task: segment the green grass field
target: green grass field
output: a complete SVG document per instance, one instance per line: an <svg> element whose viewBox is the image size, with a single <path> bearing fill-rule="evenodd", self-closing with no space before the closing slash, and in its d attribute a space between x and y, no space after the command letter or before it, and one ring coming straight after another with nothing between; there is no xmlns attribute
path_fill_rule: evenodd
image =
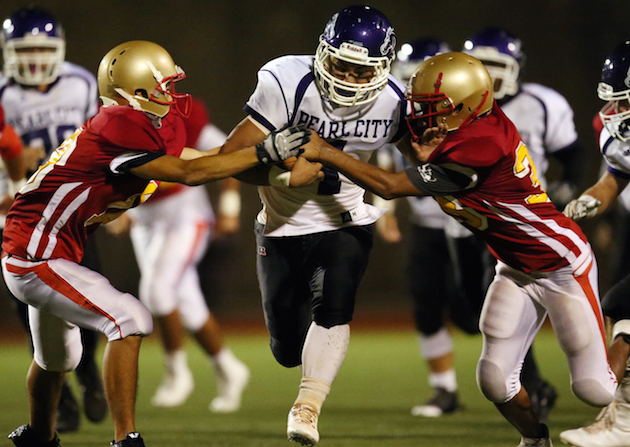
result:
<svg viewBox="0 0 630 447"><path fill-rule="evenodd" d="M426 383L426 370L418 354L416 335L412 331L360 330L353 333L348 355L324 407L320 420L321 447L401 447L414 446L449 447L463 445L468 447L517 446L520 436L480 394L475 383L475 366L480 350L481 338L455 334L458 377L464 411L438 419L417 418L410 415L409 408L428 399L430 391ZM154 339L146 339L142 347L137 412L137 426L149 447L198 446L226 447L247 446L267 447L288 446L285 436L287 413L296 396L300 375L297 369L288 370L274 362L265 333L241 335L229 332L225 340L235 353L251 367L252 377L240 412L226 415L211 414L207 407L214 394L214 380L211 367L194 344L188 344L189 359L196 381L195 393L183 406L173 409L156 409L148 402L161 377L161 353ZM556 408L550 415L550 428L553 440L559 446L558 432L592 421L599 411L580 402L570 393L567 363L550 330L544 330L536 341L536 354L544 376L556 385L560 394ZM0 352L0 445L11 445L5 437L11 430L27 421L27 407L24 380L30 360L27 345L23 343L3 343ZM92 447L108 445L113 433L110 419L99 425L83 421L79 432L61 435L63 447Z"/></svg>

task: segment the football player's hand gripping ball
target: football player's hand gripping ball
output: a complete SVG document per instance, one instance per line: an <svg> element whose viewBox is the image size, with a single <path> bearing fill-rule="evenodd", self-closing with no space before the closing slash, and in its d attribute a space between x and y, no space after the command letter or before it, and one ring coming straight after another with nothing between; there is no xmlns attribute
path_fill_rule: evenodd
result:
<svg viewBox="0 0 630 447"><path fill-rule="evenodd" d="M299 148L310 141L310 130L300 126L287 126L283 128L272 132L266 136L264 140L256 145L256 152L259 160L265 164L270 164L285 160L291 157L298 157L303 150Z"/></svg>

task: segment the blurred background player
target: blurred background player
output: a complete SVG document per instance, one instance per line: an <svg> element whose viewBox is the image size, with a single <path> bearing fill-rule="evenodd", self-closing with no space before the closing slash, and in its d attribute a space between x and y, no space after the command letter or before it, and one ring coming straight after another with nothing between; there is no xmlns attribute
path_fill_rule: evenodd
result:
<svg viewBox="0 0 630 447"><path fill-rule="evenodd" d="M24 160L29 174L35 171L40 162L44 159L98 110L98 97L95 77L85 69L65 60L66 41L61 23L48 11L31 6L17 11L4 20L0 40L3 57L4 75L0 75L0 103L4 107L7 121L19 135L24 145ZM84 413L91 422L100 422L105 418L107 411L100 372L94 357L99 337L97 333L87 330L81 330L84 347L84 356L76 372L82 396ZM64 387L57 417L56 427L59 432L74 431L79 428L80 420L79 406L67 380ZM81 264L99 272L99 260L94 239L90 238ZM16 300L21 321L27 326L26 305Z"/></svg>
<svg viewBox="0 0 630 447"><path fill-rule="evenodd" d="M628 84L628 74L630 70L630 41L625 41L616 47L606 59L602 67L601 78L597 91L600 99L607 102L600 112L599 117L595 124L599 134L599 147L607 168L596 184L590 187L578 198L570 202L563 213L575 220L594 217L608 211L623 192L627 199L626 187L630 180L630 88ZM559 435L562 441L577 447L622 447L630 445L630 373L626 365L626 374L618 388L612 403L602 410L594 423L586 427L564 431ZM614 322L609 350L610 363L625 365L630 344L630 276L625 265L626 275L617 282L602 298L603 314ZM628 233L628 226L623 231Z"/></svg>
<svg viewBox="0 0 630 447"><path fill-rule="evenodd" d="M212 238L238 231L240 208L239 182L234 178L224 179L217 223L205 187L194 187L164 182L146 203L126 213L107 227L111 231L120 233L130 228L131 239L141 275L138 296L152 313L164 352L165 373L161 384L152 398L152 404L161 407L174 407L183 404L194 388L194 379L188 365L184 342L184 329L191 334L210 358L216 373L218 395L209 405L212 412L233 412L240 408L241 396L249 378L249 369L234 356L229 348L223 346L218 324L208 309L200 283L197 268ZM205 151L219 147L225 142L226 135L210 122L205 105L198 99L193 97L190 115L184 119L187 137L186 146Z"/></svg>
<svg viewBox="0 0 630 447"><path fill-rule="evenodd" d="M22 156L22 143L19 137L13 128L5 122L4 111L0 104L0 174L9 180L0 182L0 232L4 225L7 211L13 202L15 195L19 189L26 181L26 172Z"/></svg>
<svg viewBox="0 0 630 447"><path fill-rule="evenodd" d="M575 127L572 108L564 97L553 89L534 83L521 81L525 59L520 39L504 29L497 27L491 27L478 32L464 42L463 51L479 59L487 69L493 81L495 99L508 118L514 123L527 148L536 170L537 177L557 208L561 209L574 197L578 182L583 172L582 150ZM533 410L542 422L546 421L550 410L554 407L557 393L554 387L542 378L530 348L524 363L521 379L525 388L529 392ZM464 257L458 249L458 265L462 268L468 268L478 263L469 261L474 254L470 246L478 246L478 258L484 266L492 265L485 244L480 241L474 241L460 224L453 233L446 230L455 240L455 246L460 245L468 246ZM552 159L560 171L556 181L548 182L545 176ZM488 284L487 280L483 285L484 290Z"/></svg>
<svg viewBox="0 0 630 447"><path fill-rule="evenodd" d="M410 228L409 255L406 271L406 283L414 305L414 321L419 334L420 355L426 360L429 371L428 381L433 390L432 395L426 403L412 407L411 413L416 416L435 417L454 412L458 407L457 381L454 366L453 342L445 323L450 320L467 333L474 334L479 333L477 325L478 307L472 309L456 284L450 252L444 230L447 221L454 219L442 211L438 203L431 197L407 197L409 203L411 224ZM402 45L392 66L392 74L406 86L419 64L429 57L451 51L447 43L433 37L426 37L407 42ZM388 242L398 242L401 237L395 215L395 201L387 201L375 195L374 205L389 210L377 222L376 226L381 237ZM392 145L387 145L378 151L377 165L385 170L400 172L410 166L404 156Z"/></svg>
<svg viewBox="0 0 630 447"><path fill-rule="evenodd" d="M263 207L256 220L257 268L266 325L271 337L271 349L277 361L285 367L301 366L302 375L298 395L288 415L287 438L310 447L319 441L318 420L322 406L346 355L357 289L365 270L372 245L373 223L385 212L364 202L364 190L334 170L324 169L299 157L289 172L279 169L249 172L244 180L261 185L259 191ZM248 115L231 133L221 152L230 153L259 142L271 131L293 124L303 125L315 130L339 149L367 161L375 151L388 142L397 141L407 130L404 120L406 105L401 85L390 74L396 43L394 28L381 12L368 6L350 6L333 15L321 35L315 56L284 56L270 61L259 70L257 87L244 108ZM318 177L321 181L302 187L291 187L303 174L312 182Z"/></svg>

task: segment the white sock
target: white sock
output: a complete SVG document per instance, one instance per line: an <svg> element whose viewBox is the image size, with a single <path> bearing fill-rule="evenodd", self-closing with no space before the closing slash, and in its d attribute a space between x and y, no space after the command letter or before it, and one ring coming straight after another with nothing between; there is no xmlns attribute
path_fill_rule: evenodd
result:
<svg viewBox="0 0 630 447"><path fill-rule="evenodd" d="M434 388L440 387L445 389L449 392L455 392L457 389L457 385L456 374L454 368L444 372L438 373L429 373L429 384Z"/></svg>
<svg viewBox="0 0 630 447"><path fill-rule="evenodd" d="M218 353L210 357L211 361L216 372L220 377L226 377L227 373L226 371L229 366L236 358L230 349L224 346Z"/></svg>
<svg viewBox="0 0 630 447"><path fill-rule="evenodd" d="M329 385L333 382L346 356L350 338L350 329L348 324L335 326L327 329L312 322L305 340L302 355L302 369L303 377L307 377L317 379Z"/></svg>
<svg viewBox="0 0 630 447"><path fill-rule="evenodd" d="M331 389L330 385L320 380L308 377L303 377L301 380L298 396L295 401L294 405L300 404L307 405L317 412L317 414L320 414L322 406Z"/></svg>
<svg viewBox="0 0 630 447"><path fill-rule="evenodd" d="M182 348L177 350L169 353L169 352L165 353L164 361L166 368L169 372L178 372L182 370L188 370L187 357L186 353Z"/></svg>
<svg viewBox="0 0 630 447"><path fill-rule="evenodd" d="M453 342L447 327L443 327L433 335L427 336L421 334L419 338L419 347L422 355L425 359L429 359L441 357L453 351Z"/></svg>

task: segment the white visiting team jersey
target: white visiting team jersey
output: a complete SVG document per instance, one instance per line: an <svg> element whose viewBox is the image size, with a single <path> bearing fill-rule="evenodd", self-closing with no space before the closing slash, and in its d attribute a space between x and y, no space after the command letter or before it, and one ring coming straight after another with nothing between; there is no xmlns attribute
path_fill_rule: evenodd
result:
<svg viewBox="0 0 630 447"><path fill-rule="evenodd" d="M626 142L621 141L612 137L608 130L604 127L601 131L599 138L599 142L600 150L608 167L608 171L618 177L628 180L630 180L630 141ZM618 199L626 210L630 210L630 189L626 187L620 194Z"/></svg>
<svg viewBox="0 0 630 447"><path fill-rule="evenodd" d="M313 56L284 56L268 62L259 70L257 87L244 108L253 119L270 131L289 125L304 124L325 139L332 145L364 162L369 160L373 152L388 142L394 142L402 136L406 106L401 84L390 75L388 84L377 99L365 105L350 107L332 107L330 103L323 99L315 83L312 66ZM266 236L293 236L333 230L346 226L372 224L383 214L383 210L364 203L364 190L336 171L326 168L324 180L302 188L292 188L267 186L259 187L259 194L264 207L256 219L264 224Z"/></svg>
<svg viewBox="0 0 630 447"><path fill-rule="evenodd" d="M89 71L72 63L64 62L58 79L43 92L31 87L24 87L0 75L0 101L5 109L6 117L6 122L10 124L20 136L25 146L44 146L48 155L55 149L79 127L91 117L95 115L98 109L98 97L96 79Z"/></svg>

